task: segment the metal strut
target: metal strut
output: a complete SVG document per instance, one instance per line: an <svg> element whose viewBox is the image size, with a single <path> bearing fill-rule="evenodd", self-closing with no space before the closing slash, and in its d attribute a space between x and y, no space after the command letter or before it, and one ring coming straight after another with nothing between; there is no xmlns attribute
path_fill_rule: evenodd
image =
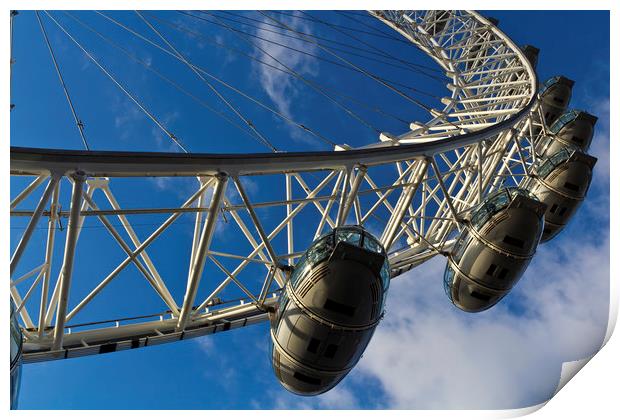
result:
<svg viewBox="0 0 620 420"><path fill-rule="evenodd" d="M86 150L90 150L89 146L86 140L84 132L84 124L78 117L74 106L70 96L59 66L56 59L55 55L43 23L40 17L39 11L35 11L36 16L41 30L46 44L48 49L57 74L58 76L73 117L81 138L84 146Z"/></svg>
<svg viewBox="0 0 620 420"><path fill-rule="evenodd" d="M228 179L227 175L223 174L218 174L217 179L206 220L197 248L195 259L191 260L191 265L188 277L187 289L185 295L183 304L176 327L176 331L183 331L187 325L202 275L206 258L218 217L218 210L225 191Z"/></svg>
<svg viewBox="0 0 620 420"><path fill-rule="evenodd" d="M77 172L72 175L73 183L70 216L68 225L63 262L63 268L60 279L60 294L58 300L58 305L56 315L56 323L53 338L52 350L58 350L62 346L69 294L71 284L75 251L78 236L80 209L82 202L82 191L84 182L87 176L82 172Z"/></svg>

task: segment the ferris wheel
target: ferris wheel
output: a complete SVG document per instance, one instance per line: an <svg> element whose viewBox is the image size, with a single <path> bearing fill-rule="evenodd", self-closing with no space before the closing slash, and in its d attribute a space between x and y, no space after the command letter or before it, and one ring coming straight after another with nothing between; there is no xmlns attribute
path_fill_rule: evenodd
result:
<svg viewBox="0 0 620 420"><path fill-rule="evenodd" d="M270 153L205 154L188 152L185 145L51 14L43 11L37 17L82 140L88 150L85 135L45 31L42 18L55 25L169 137L180 153L58 150L11 147L11 178L27 179L20 191L12 191L11 220L28 218L10 258L12 391L18 387L20 365L148 347L236 329L261 322L270 322L274 372L285 388L301 395L315 395L330 390L356 365L382 316L391 281L398 281L398 276L439 255L447 261L443 282L448 301L465 311L476 312L490 308L508 294L534 256L538 243L553 239L568 222L586 196L596 159L587 154L597 118L586 112L568 109L573 81L559 75L539 85L535 70L538 51L533 47L519 47L490 20L473 11L369 11L369 16L385 24L386 34L400 36L430 57L449 80L441 108L433 108L409 95L404 88L352 62L332 46L288 24L275 13L261 12L266 22L385 88L428 113L427 121L409 121L409 131L395 134L381 131L375 143L355 147L325 139L330 151L282 152L222 92L219 80L189 59L145 14L137 13L151 31L149 38L125 26L125 30L181 63L223 102L243 130L270 149ZM87 320L82 316L129 266L150 288L161 309L158 313L139 314L141 295L132 296L136 309L119 318L117 314ZM92 253L91 261L99 259L97 249L80 247L86 219L96 220L111 237L121 257L106 276L87 286L72 274L81 254ZM175 205L163 206L152 200L125 205L116 192L127 191L152 178L182 178L190 180L194 189ZM172 261L148 251L182 217L192 217L193 231L186 242L172 245L188 250L188 259ZM137 234L134 219L147 214L167 217L146 236ZM252 200L250 189L269 191L270 200ZM215 232L225 223L228 241L216 241ZM39 255L40 263L27 267L21 257ZM176 277L162 274L161 266L178 266ZM325 137L304 124L288 121L316 137ZM312 82L282 63L284 70L312 86ZM44 228L45 241L32 240L35 230ZM183 276L183 294L175 293L171 284L178 283ZM327 99L336 94L313 84ZM386 57L410 67L404 57Z"/></svg>

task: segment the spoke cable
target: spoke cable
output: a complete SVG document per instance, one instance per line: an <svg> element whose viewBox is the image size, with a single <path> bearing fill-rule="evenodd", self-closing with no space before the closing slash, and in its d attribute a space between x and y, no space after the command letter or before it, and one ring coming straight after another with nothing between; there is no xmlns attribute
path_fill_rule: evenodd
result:
<svg viewBox="0 0 620 420"><path fill-rule="evenodd" d="M154 74L205 108L220 117L252 138L258 140L255 135L246 128L230 118L230 117L221 111L214 108L206 102L178 84L154 68L152 66L112 40L99 32L91 26L87 24L80 19L69 12L63 10L63 13L73 19L78 23L99 37L107 43L120 51L133 61L141 65L146 69Z"/></svg>
<svg viewBox="0 0 620 420"><path fill-rule="evenodd" d="M84 130L84 124L78 117L66 85L49 39L44 25L40 17L39 10L35 11L37 20L49 52L58 77L72 114L75 123L78 129L81 139L86 150L90 150L89 146L85 137Z"/></svg>
<svg viewBox="0 0 620 420"><path fill-rule="evenodd" d="M77 45L84 54L123 92L159 127L178 147L185 152L188 153L187 149L182 144L178 138L173 134L151 113L147 110L143 104L139 101L119 82L115 79L113 75L108 72L81 44L48 12L44 11L49 18L67 35L72 42Z"/></svg>
<svg viewBox="0 0 620 420"><path fill-rule="evenodd" d="M347 107L327 93L320 87L315 84L311 81L303 77L303 76L274 56L266 50L250 40L238 34L231 28L227 24L223 24L230 29L232 33L238 36L243 40L266 55L292 73L297 78L306 84L320 94L328 99L342 109L348 114L379 135L380 131L377 128L362 118L356 113L352 111Z"/></svg>
<svg viewBox="0 0 620 420"><path fill-rule="evenodd" d="M218 98L238 116L241 120L245 122L256 135L260 138L262 142L274 152L278 151L268 139L261 133L260 133L251 120L247 118L228 100L200 73L196 70L195 66L191 63L144 17L138 10L134 11L160 39L173 51L175 55L191 69L215 94Z"/></svg>
<svg viewBox="0 0 620 420"><path fill-rule="evenodd" d="M243 56L262 65L270 68L276 71L281 72L290 76L295 77L291 72L280 67L275 66L236 48L230 47L220 42L213 41L207 38L199 32L193 31L181 25L177 25L171 22L153 15L149 14L152 18L179 31L184 32L192 36L202 39L211 44ZM410 122L388 112L375 105L368 104L336 89L325 85L313 80L314 83L322 88L350 101L381 115L392 118L408 126ZM325 60L347 69L352 70L349 66L329 60ZM434 95L432 96L438 99L440 98ZM321 59L319 55L315 57ZM187 15L190 16L199 17L192 15Z"/></svg>
<svg viewBox="0 0 620 420"><path fill-rule="evenodd" d="M366 27L384 35L391 36L394 34L389 33L374 26L369 24L368 22L363 22L359 19L353 17L353 15L361 16L356 13L351 13L351 11L343 12L345 11L335 10L335 13L347 19L365 26ZM373 20L376 22L380 22L377 18L369 14L362 15ZM385 26L382 22L382 27L386 27Z"/></svg>
<svg viewBox="0 0 620 420"><path fill-rule="evenodd" d="M10 74L10 96L12 93L12 69L15 62L13 55L13 36L14 32L13 28L14 28L13 24L14 18L20 13L16 10L11 10L10 13L10 66L9 70ZM12 111L15 105L10 100L10 111Z"/></svg>
<svg viewBox="0 0 620 420"><path fill-rule="evenodd" d="M259 25L252 24L235 19L222 16L218 14L217 16L228 21L234 22L263 31L277 34L286 37L302 41L308 43L309 41L298 36L299 35L285 33L263 27L267 26L290 32L290 30L281 26L251 17L229 11L219 10L216 12L258 23ZM380 55L375 52L358 46L328 38L318 35L300 31L299 34L315 39L324 41L359 51L367 52L374 55ZM208 13L204 11L196 10L196 12L203 14Z"/></svg>
<svg viewBox="0 0 620 420"><path fill-rule="evenodd" d="M261 60L233 47L230 47L220 42L212 41L205 37L205 36L182 25L178 25L167 20L153 15L148 15L153 18L167 25L201 38L212 44L237 53L276 69L279 69ZM361 73L361 71L343 63L333 60L288 46L284 44L277 44L283 47L307 55L311 56L321 61L329 63L354 72ZM392 80L375 75L377 78L389 83L417 93L423 95L440 100L441 96ZM182 11L178 11L178 13L221 26L223 25L195 15ZM312 43L312 41L295 37L294 38L308 43ZM260 38L265 41L273 44L276 42L268 39ZM254 37L257 36L235 29L238 31ZM283 36L287 35L273 31L275 33ZM278 70L284 71L282 68Z"/></svg>
<svg viewBox="0 0 620 420"><path fill-rule="evenodd" d="M299 12L304 15L309 17L315 21L326 25L336 31L376 51L382 52L379 48L363 40L356 36L349 33L338 28L334 24L325 21L316 17L305 12L300 10ZM437 76L427 73L423 71L418 68L408 65L408 68L413 71L417 72L441 83L445 83L445 78L441 78ZM398 58L389 53L384 52L384 54L396 61L402 62L407 64L409 64ZM434 69L438 71L440 70Z"/></svg>
<svg viewBox="0 0 620 420"><path fill-rule="evenodd" d="M412 45L410 41L399 38L392 35L382 35L372 32L370 32L347 26L346 25L334 24L336 26L342 29L362 33L373 36L392 40L397 42L404 43L408 45ZM298 16L288 13L281 11L271 11L281 15L298 18L304 20L310 20L310 19ZM259 13L263 13L261 10Z"/></svg>
<svg viewBox="0 0 620 420"><path fill-rule="evenodd" d="M405 64L407 66L402 66L395 63L381 60L341 48L331 47L334 51L337 51L360 57L397 68L411 71L422 74L439 81L443 82L443 80L428 74L421 70L422 69L442 73L441 70L434 68L421 65L397 58L376 48L375 50L363 48L353 45L323 37L306 32L299 33L311 38L324 41L347 47L354 50L365 52L369 54ZM209 12L203 11L196 11L199 13L208 15L218 19L230 21L254 28L258 31L264 31L276 34L279 36L290 38L301 41L305 43L311 43L311 42L298 36L280 32L244 22ZM206 21L219 26L224 26L220 23L211 21L183 11L178 11L179 13ZM276 43L275 41L257 35L242 31L236 28L237 31L243 32L247 35L261 39L267 42ZM293 49L293 48L284 44L277 44L283 47ZM295 50L303 53L317 57L311 53ZM255 19L252 20L265 24L269 23ZM280 29L288 31L288 29L277 27ZM350 34L344 33L348 36ZM278 27L276 25L271 26Z"/></svg>
<svg viewBox="0 0 620 420"><path fill-rule="evenodd" d="M313 41L320 49L326 52L353 67L358 69L370 78L407 100L424 109L430 113L432 109L417 99L411 97L388 83L383 81L372 74L335 53L328 47L314 41ZM288 26L282 22L262 11L258 12L272 20L285 26ZM453 125L455 128L460 129L460 127L446 118L444 116L444 120L448 124ZM291 30L295 30L291 28Z"/></svg>
<svg viewBox="0 0 620 420"><path fill-rule="evenodd" d="M265 104L259 100L244 92L236 88L225 81L210 73L196 65L192 65L195 69L231 90L276 115L289 123L294 125L310 133L332 145L335 143L319 133L305 125L295 121L271 107ZM170 51L158 44L145 37L131 28L121 23L99 11L95 12L145 42L177 59L180 59Z"/></svg>

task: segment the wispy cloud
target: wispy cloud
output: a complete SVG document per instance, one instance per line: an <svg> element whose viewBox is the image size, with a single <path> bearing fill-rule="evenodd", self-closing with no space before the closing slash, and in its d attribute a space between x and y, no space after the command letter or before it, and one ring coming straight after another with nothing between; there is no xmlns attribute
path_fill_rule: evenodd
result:
<svg viewBox="0 0 620 420"><path fill-rule="evenodd" d="M226 38L221 34L215 34L214 38L216 43L219 47L217 51L219 55L223 56L223 60L220 63L223 68L230 64L236 61L237 57L234 52L229 49L225 47L228 43Z"/></svg>
<svg viewBox="0 0 620 420"><path fill-rule="evenodd" d="M181 151L174 141L157 125L153 124L151 131L152 136L156 143L155 151L170 152L181 152ZM175 111L166 113L160 120L160 123L170 132L176 135L170 126L180 118L180 112L176 110ZM179 136L179 141L184 142Z"/></svg>
<svg viewBox="0 0 620 420"><path fill-rule="evenodd" d="M463 314L448 304L440 283L446 261L438 258L393 281L385 320L379 327L358 368L364 374L379 380L391 408L453 408L518 408L543 402L552 396L558 383L562 363L589 356L598 350L604 336L608 317L609 237L585 242L562 241L541 247L530 268L507 301L486 312L478 314Z"/></svg>
<svg viewBox="0 0 620 420"><path fill-rule="evenodd" d="M130 140L135 130L135 125L143 120L143 113L127 98L123 97L119 94L114 94L111 108L114 113L114 126L120 133L120 140L125 141Z"/></svg>
<svg viewBox="0 0 620 420"><path fill-rule="evenodd" d="M341 409L349 409L357 407L358 402L352 390L344 387L339 387L313 398L309 398L299 397L281 392L279 393L273 393L272 408L279 409L302 409L306 410L317 409L326 409L330 410Z"/></svg>
<svg viewBox="0 0 620 420"><path fill-rule="evenodd" d="M540 403L552 397L558 384L563 363L588 357L599 350L606 332L609 312L609 179L610 175L609 144L609 99L591 101L591 112L600 117L590 152L599 159L589 195L576 217L563 233L550 243L542 245L525 275L505 300L489 311L477 314L465 314L449 304L440 284L446 260L436 258L392 282L386 315L357 368L359 374L379 382L388 406L392 408L478 408L518 408ZM340 385L354 390L358 382L349 380Z"/></svg>
<svg viewBox="0 0 620 420"><path fill-rule="evenodd" d="M275 30L267 24L273 23L264 17L263 22L258 25L260 29L256 29L255 33L266 40L257 39L254 53L257 58L276 67L284 69L277 61L279 61L303 76L316 77L319 73L319 65L316 59L308 55L301 54L291 50L293 48L313 54L317 53L318 47L314 44L283 35L294 35L294 33L284 29L278 30L280 33L269 32L262 29ZM303 82L299 81L292 76L256 62L253 65L262 87L281 113L293 118L293 105L300 97L301 93L300 86ZM278 16L278 20L297 31L311 34L313 30L312 26L306 21L290 16ZM286 48L275 43L286 45L290 48ZM294 12L296 17L300 12Z"/></svg>
<svg viewBox="0 0 620 420"><path fill-rule="evenodd" d="M609 185L610 169L610 123L609 119L610 105L609 99L606 100L593 102L591 106L591 112L599 118L597 122L595 133L589 153L590 153L598 158L595 175L600 182Z"/></svg>
<svg viewBox="0 0 620 420"><path fill-rule="evenodd" d="M355 409L368 407L406 409L496 409L519 408L537 404L552 397L557 387L563 362L584 358L599 350L606 330L609 300L609 236L597 237L584 234L577 240L560 240L541 246L525 276L505 300L487 312L472 314L461 312L450 304L441 285L445 260L438 257L393 281L388 302L387 313L359 364L343 382L328 393L310 399L292 395L278 386L274 378L259 380L266 383L264 391L268 398L251 400L248 405L255 408L298 409ZM264 364L260 369L267 375L272 373ZM267 349L255 349L265 354Z"/></svg>
<svg viewBox="0 0 620 420"><path fill-rule="evenodd" d="M387 311L360 363L342 383L327 393L315 398L303 398L292 395L279 387L272 377L265 390L269 398L247 402L256 408L301 409L354 409L362 407L409 409L494 409L517 408L538 404L552 397L557 387L563 362L580 359L591 355L599 349L606 331L609 303L609 234L605 214L590 213L598 210L584 206L566 232L548 244L541 245L529 269L507 298L489 311L473 314L461 312L449 303L441 284L446 259L437 257L408 273L393 280L387 303ZM593 232L587 224L595 216L600 222L601 232ZM369 402L366 395L370 386L373 394L381 396ZM270 369L262 367L264 375L271 375Z"/></svg>
<svg viewBox="0 0 620 420"><path fill-rule="evenodd" d="M590 112L600 117L590 153L599 159L589 197L565 232L550 243L541 245L529 269L507 298L489 311L472 315L462 312L450 305L441 284L446 260L438 257L394 280L389 293L387 313L358 366L341 384L324 395L314 398L299 398L281 389L268 389L269 408L294 409L333 408L358 408L368 404L358 392L372 383L381 402L373 402L379 408L424 409L494 409L517 408L538 404L552 397L557 388L563 363L587 357L599 350L606 331L609 312L609 184L610 168L609 145L609 100L591 102ZM257 67L263 88L282 112L292 112L294 97L300 93L285 74ZM283 60L295 59L274 46L267 46L281 55ZM255 401L249 403L258 408L267 408Z"/></svg>
<svg viewBox="0 0 620 420"><path fill-rule="evenodd" d="M199 19L182 14L176 16L172 22L175 25L185 27L184 36L191 40L191 44L192 48L198 48L199 50L203 50L207 47L207 43L205 39L202 35L205 31L207 24ZM192 14L200 16L197 12Z"/></svg>
<svg viewBox="0 0 620 420"><path fill-rule="evenodd" d="M596 125L594 137L590 149L588 153L598 158L594 171L592 184L588 196L583 205L584 209L591 214L596 216L599 223L593 224L592 228L601 228L601 221L606 222L602 224L605 228L609 223L610 195L610 116L609 118L610 104L609 99L604 100L591 101L588 110L599 118Z"/></svg>
<svg viewBox="0 0 620 420"><path fill-rule="evenodd" d="M142 52L142 54L140 55L144 56L140 59L143 61L147 67L151 67L153 61L153 57L150 53L146 52Z"/></svg>

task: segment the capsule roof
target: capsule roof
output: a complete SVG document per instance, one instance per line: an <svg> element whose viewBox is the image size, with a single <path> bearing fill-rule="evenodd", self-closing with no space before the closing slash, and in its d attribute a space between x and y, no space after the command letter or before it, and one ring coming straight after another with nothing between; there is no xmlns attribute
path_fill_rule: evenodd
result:
<svg viewBox="0 0 620 420"><path fill-rule="evenodd" d="M477 208L472 211L470 218L471 225L475 228L479 228L487 222L491 217L509 206L517 196L522 196L540 202L530 191L520 188L512 187L508 187L499 190L489 195ZM542 211L541 215L545 212L543 207Z"/></svg>
<svg viewBox="0 0 620 420"><path fill-rule="evenodd" d="M495 26L497 27L499 24L499 19L498 19L494 17L487 16L486 19Z"/></svg>
<svg viewBox="0 0 620 420"><path fill-rule="evenodd" d="M534 46L530 45L524 45L521 49L524 54L534 68L536 68L538 60L540 49Z"/></svg>
<svg viewBox="0 0 620 420"><path fill-rule="evenodd" d="M357 225L349 225L336 228L322 235L314 241L303 255L296 263L294 268L293 277L294 277L308 267L314 266L320 262L332 257L332 254L336 252L340 242L345 242L356 247L361 248L382 256L383 265L379 267L379 273L377 273L382 279L384 289L387 290L391 276L388 257L384 247L376 237L362 227ZM370 264L371 260L365 259L363 264Z"/></svg>
<svg viewBox="0 0 620 420"><path fill-rule="evenodd" d="M583 162L592 169L596 163L597 158L584 153L575 148L566 146L561 149L556 153L543 161L538 167L536 171L537 176L541 178L546 178L554 169L568 161L579 161Z"/></svg>
<svg viewBox="0 0 620 420"><path fill-rule="evenodd" d="M549 128L549 131L554 134L557 134L563 127L577 119L583 119L589 122L593 125L597 122L598 119L599 118L584 111L576 109L571 109L562 114Z"/></svg>
<svg viewBox="0 0 620 420"><path fill-rule="evenodd" d="M571 89L574 85L574 81L563 76L559 75L552 77L548 79L541 85L540 92L542 94L552 86L556 85L556 84L568 86Z"/></svg>
<svg viewBox="0 0 620 420"><path fill-rule="evenodd" d="M378 239L364 228L358 225L348 225L346 226L337 227L331 231L322 235L313 242L309 249L326 238L335 235L334 245L339 242L344 241L360 247L363 247L369 250L386 256L385 249Z"/></svg>

